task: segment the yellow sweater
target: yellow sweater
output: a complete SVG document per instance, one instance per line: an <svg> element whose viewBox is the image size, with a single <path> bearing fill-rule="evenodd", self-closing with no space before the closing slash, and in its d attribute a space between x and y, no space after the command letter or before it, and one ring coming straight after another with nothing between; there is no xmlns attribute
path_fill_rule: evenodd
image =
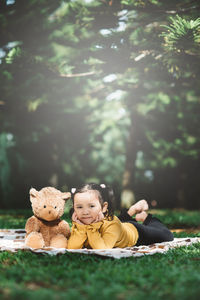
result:
<svg viewBox="0 0 200 300"><path fill-rule="evenodd" d="M73 222L72 230L71 235L68 241L68 249L79 249L83 248L102 249L108 249L116 247L122 248L132 246L136 244L138 239L138 232L136 228L133 224L129 223L122 223L116 216L110 221L104 218L102 221L88 225L83 225Z"/></svg>

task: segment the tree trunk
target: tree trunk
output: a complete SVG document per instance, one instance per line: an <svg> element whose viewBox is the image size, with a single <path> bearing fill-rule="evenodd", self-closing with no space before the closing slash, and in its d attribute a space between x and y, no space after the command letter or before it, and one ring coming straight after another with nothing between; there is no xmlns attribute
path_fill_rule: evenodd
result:
<svg viewBox="0 0 200 300"><path fill-rule="evenodd" d="M123 208L128 208L135 203L135 197L133 189L134 185L134 180L135 164L137 153L137 126L138 126L137 122L137 118L135 114L131 112L131 125L129 135L129 137L127 141L126 152L126 158L125 169L123 174L122 183L121 204L122 209Z"/></svg>

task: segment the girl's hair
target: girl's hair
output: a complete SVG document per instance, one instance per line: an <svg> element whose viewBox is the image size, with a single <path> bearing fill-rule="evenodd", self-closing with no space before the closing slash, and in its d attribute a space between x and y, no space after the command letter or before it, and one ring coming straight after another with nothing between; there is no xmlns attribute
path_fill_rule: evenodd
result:
<svg viewBox="0 0 200 300"><path fill-rule="evenodd" d="M114 211L113 210L114 198L114 194L112 189L104 184L88 183L87 184L83 184L81 185L76 188L72 188L71 191L73 204L74 206L74 198L77 193L82 193L86 192L91 191L97 192L98 197L101 205L102 205L102 207L104 202L108 202L108 208L104 215L108 220L112 220L113 218ZM73 214L73 208L71 211L71 214Z"/></svg>

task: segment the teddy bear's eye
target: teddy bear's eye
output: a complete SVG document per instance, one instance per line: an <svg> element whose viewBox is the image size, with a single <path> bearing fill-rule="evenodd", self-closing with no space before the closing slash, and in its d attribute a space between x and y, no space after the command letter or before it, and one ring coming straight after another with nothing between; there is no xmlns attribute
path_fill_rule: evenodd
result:
<svg viewBox="0 0 200 300"><path fill-rule="evenodd" d="M44 205L44 208L46 208L46 205Z"/></svg>
<svg viewBox="0 0 200 300"><path fill-rule="evenodd" d="M57 207L58 206L55 206L55 210Z"/></svg>

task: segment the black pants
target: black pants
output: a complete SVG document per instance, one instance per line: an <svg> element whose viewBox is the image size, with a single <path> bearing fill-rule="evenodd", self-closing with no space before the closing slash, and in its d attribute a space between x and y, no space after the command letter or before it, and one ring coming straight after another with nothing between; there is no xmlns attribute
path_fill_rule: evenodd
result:
<svg viewBox="0 0 200 300"><path fill-rule="evenodd" d="M158 243L167 241L171 241L174 239L173 235L170 231L158 218L154 217L150 214L149 213L147 217L145 220L142 225L139 223L128 214L127 211L122 211L119 217L117 218L119 218L121 222L127 222L132 224L137 228L139 235L139 237L136 246L143 245L149 245L154 243Z"/></svg>

